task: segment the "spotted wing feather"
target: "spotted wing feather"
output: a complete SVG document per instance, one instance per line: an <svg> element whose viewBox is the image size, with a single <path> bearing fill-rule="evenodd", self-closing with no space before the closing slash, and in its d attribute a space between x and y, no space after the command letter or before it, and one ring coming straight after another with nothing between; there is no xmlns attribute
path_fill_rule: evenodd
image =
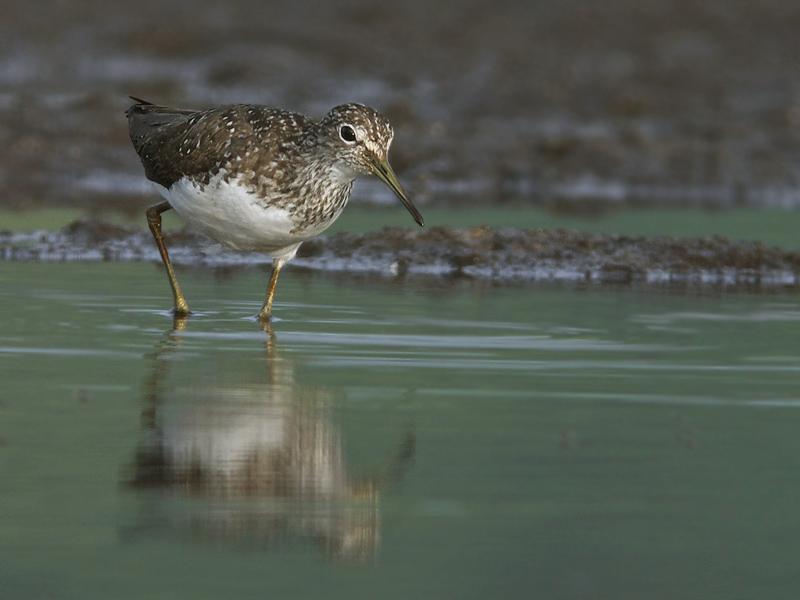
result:
<svg viewBox="0 0 800 600"><path fill-rule="evenodd" d="M301 136L310 119L302 115L265 107L248 105L230 105L203 111L170 108L156 105L133 98L137 102L127 110L131 140L143 164L147 178L167 188L185 176L199 182L207 182L223 168L237 171L248 179L257 180L259 173L265 172L266 166L275 161L283 162Z"/></svg>

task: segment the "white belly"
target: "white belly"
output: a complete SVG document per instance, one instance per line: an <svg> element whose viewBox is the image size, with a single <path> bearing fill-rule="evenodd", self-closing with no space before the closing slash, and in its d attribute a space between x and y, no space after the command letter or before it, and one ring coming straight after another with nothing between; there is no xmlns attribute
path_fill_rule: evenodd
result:
<svg viewBox="0 0 800 600"><path fill-rule="evenodd" d="M267 252L276 257L292 255L304 238L290 232L296 226L285 209L264 206L263 201L232 179L226 183L223 170L205 186L201 187L184 177L167 189L162 186L157 186L161 194L189 226L217 241L237 250Z"/></svg>

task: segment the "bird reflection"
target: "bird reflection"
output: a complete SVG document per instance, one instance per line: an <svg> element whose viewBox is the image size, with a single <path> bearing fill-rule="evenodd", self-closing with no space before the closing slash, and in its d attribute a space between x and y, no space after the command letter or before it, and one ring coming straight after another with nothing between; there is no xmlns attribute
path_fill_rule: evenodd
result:
<svg viewBox="0 0 800 600"><path fill-rule="evenodd" d="M142 416L143 435L136 454L129 481L131 486L173 492L166 496L188 498L177 511L160 492L148 498L145 519L151 528L176 530L191 536L225 541L270 544L298 538L315 540L330 557L358 563L372 558L379 545L379 491L402 478L414 457L414 434L409 430L398 444L393 456L388 457L372 475L358 479L349 476L339 430L329 415L332 391L298 382L292 360L279 356L276 335L268 328L265 332L265 345L256 376L245 378L246 368L236 368L236 382L223 382L219 375L210 375L184 388L170 387L167 380L188 321L179 318L152 354L152 364L146 380Z"/></svg>

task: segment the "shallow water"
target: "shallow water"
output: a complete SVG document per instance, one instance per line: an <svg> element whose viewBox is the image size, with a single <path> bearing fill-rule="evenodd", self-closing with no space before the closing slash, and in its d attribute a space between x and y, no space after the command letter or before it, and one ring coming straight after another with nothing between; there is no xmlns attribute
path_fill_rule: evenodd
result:
<svg viewBox="0 0 800 600"><path fill-rule="evenodd" d="M239 596L408 598L415 597L675 598L794 597L795 575L800 413L798 339L800 335L800 304L796 294L685 294L596 287L507 287L422 280L405 283L315 275L289 268L281 281L272 336L260 331L253 319L266 278L263 270L183 270L180 278L197 315L176 327L164 310L169 296L159 268L144 264L6 264L0 264L0 556L0 579L7 597L217 598Z"/></svg>

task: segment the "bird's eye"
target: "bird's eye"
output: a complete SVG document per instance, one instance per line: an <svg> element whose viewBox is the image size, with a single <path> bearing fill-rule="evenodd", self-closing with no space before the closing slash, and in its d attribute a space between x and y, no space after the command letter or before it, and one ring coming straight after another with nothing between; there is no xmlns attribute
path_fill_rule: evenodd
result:
<svg viewBox="0 0 800 600"><path fill-rule="evenodd" d="M339 130L339 134L342 140L349 144L355 143L356 139L356 134L353 128L349 125L342 125Z"/></svg>

